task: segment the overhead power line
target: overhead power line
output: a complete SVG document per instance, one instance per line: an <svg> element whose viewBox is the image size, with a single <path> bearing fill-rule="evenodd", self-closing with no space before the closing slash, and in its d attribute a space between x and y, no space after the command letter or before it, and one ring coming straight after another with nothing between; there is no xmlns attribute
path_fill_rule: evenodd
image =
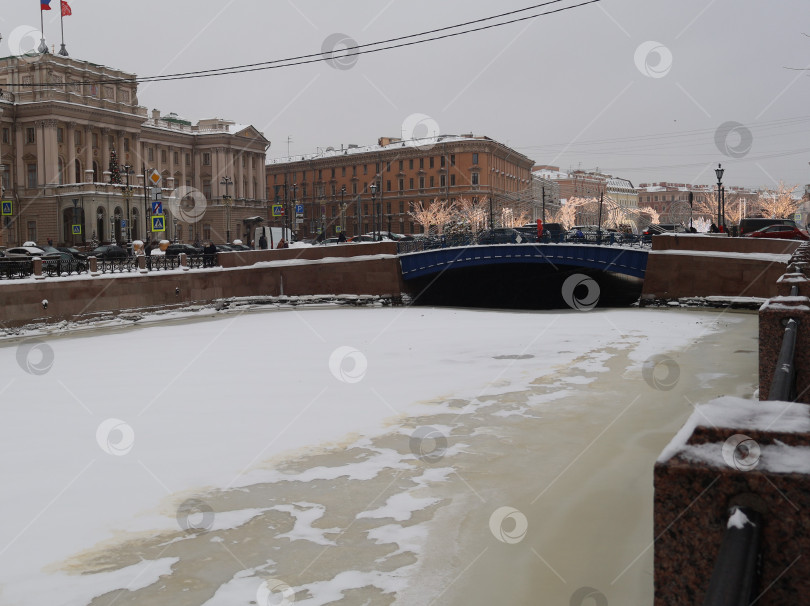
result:
<svg viewBox="0 0 810 606"><path fill-rule="evenodd" d="M308 64L350 58L362 55L422 44L429 42L465 35L534 19L583 7L602 0L586 0L579 3L519 17L457 31L450 31L507 17L566 1L567 0L550 0L543 3L492 16L445 27L350 47L338 52L309 54L257 63L171 74L129 78L109 78L73 82L69 84L80 85L122 83L139 83L158 82L213 77L291 67ZM53 87L53 83L38 83L36 84L7 84L6 87Z"/></svg>

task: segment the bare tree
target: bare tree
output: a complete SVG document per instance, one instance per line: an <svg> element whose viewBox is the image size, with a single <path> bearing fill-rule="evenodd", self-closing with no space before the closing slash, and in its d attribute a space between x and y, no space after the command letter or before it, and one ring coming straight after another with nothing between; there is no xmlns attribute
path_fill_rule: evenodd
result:
<svg viewBox="0 0 810 606"><path fill-rule="evenodd" d="M776 190L764 191L760 193L757 203L762 217L775 218L787 218L792 216L796 211L801 201L794 198L794 193L797 189L799 185L787 186L781 180Z"/></svg>

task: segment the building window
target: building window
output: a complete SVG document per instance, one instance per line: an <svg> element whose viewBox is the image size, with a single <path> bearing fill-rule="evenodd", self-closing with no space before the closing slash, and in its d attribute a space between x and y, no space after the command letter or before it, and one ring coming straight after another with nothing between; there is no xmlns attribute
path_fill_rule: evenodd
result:
<svg viewBox="0 0 810 606"><path fill-rule="evenodd" d="M441 187L445 187L446 185L446 175L442 174L441 176L440 174L440 185Z"/></svg>
<svg viewBox="0 0 810 606"><path fill-rule="evenodd" d="M331 171L331 178L334 179L336 175L335 168L332 168Z"/></svg>
<svg viewBox="0 0 810 606"><path fill-rule="evenodd" d="M93 132L92 137L92 144L93 148L97 148L99 147L98 134Z"/></svg>
<svg viewBox="0 0 810 606"><path fill-rule="evenodd" d="M357 166L355 165L353 166L352 167L352 176L356 176L357 174Z"/></svg>
<svg viewBox="0 0 810 606"><path fill-rule="evenodd" d="M37 171L37 164L27 164L27 183L29 189L33 189L37 187L38 180Z"/></svg>
<svg viewBox="0 0 810 606"><path fill-rule="evenodd" d="M391 184L391 180L387 180L386 185L386 191L392 191Z"/></svg>
<svg viewBox="0 0 810 606"><path fill-rule="evenodd" d="M30 144L32 144L36 142L36 133L35 128L26 128L26 142Z"/></svg>
<svg viewBox="0 0 810 606"><path fill-rule="evenodd" d="M204 180L203 183L203 194L206 199L211 199L212 197L212 188L211 181L209 180Z"/></svg>
<svg viewBox="0 0 810 606"><path fill-rule="evenodd" d="M185 155L185 162L186 166L190 166L191 164L191 155L187 153Z"/></svg>
<svg viewBox="0 0 810 606"><path fill-rule="evenodd" d="M10 143L10 129L8 128L3 128L2 131L2 141L5 145Z"/></svg>
<svg viewBox="0 0 810 606"><path fill-rule="evenodd" d="M386 171L389 172L391 171L391 163L389 160L386 164Z"/></svg>
<svg viewBox="0 0 810 606"><path fill-rule="evenodd" d="M404 188L404 180L405 179L401 178L399 180L399 191L402 192L403 192Z"/></svg>
<svg viewBox="0 0 810 606"><path fill-rule="evenodd" d="M419 170L424 169L424 158L420 158L419 161Z"/></svg>
<svg viewBox="0 0 810 606"><path fill-rule="evenodd" d="M446 159L444 155L443 154L440 158L440 165L443 169L445 167L446 163Z"/></svg>
<svg viewBox="0 0 810 606"><path fill-rule="evenodd" d="M455 166L455 156L456 155L452 154L450 156L450 162L451 166Z"/></svg>
<svg viewBox="0 0 810 606"><path fill-rule="evenodd" d="M364 204L363 207L363 213L364 215L368 215L368 204Z"/></svg>
<svg viewBox="0 0 810 606"><path fill-rule="evenodd" d="M419 187L420 189L424 189L425 185L425 180L424 176L420 176L419 179Z"/></svg>
<svg viewBox="0 0 810 606"><path fill-rule="evenodd" d="M432 189L435 185L435 183L434 176L431 175L429 178L429 185Z"/></svg>
<svg viewBox="0 0 810 606"><path fill-rule="evenodd" d="M386 205L386 213L390 215L391 214L392 206L391 208L391 203L389 200Z"/></svg>
<svg viewBox="0 0 810 606"><path fill-rule="evenodd" d="M404 160L399 160L399 170L402 171L404 170Z"/></svg>
<svg viewBox="0 0 810 606"><path fill-rule="evenodd" d="M0 174L0 185L2 185L2 188L8 190L10 187L10 176L8 171L2 171Z"/></svg>
<svg viewBox="0 0 810 606"><path fill-rule="evenodd" d="M451 186L455 186L456 184L456 176L457 175L454 174L450 175L450 184Z"/></svg>
<svg viewBox="0 0 810 606"><path fill-rule="evenodd" d="M433 169L434 167L434 157L430 157L429 160L429 168Z"/></svg>
<svg viewBox="0 0 810 606"><path fill-rule="evenodd" d="M473 153L472 156L472 163L476 165L478 164L479 160L478 158L479 154L477 153Z"/></svg>
<svg viewBox="0 0 810 606"><path fill-rule="evenodd" d="M343 178L344 177L346 176L346 168L344 165L341 170L341 174Z"/></svg>
<svg viewBox="0 0 810 606"><path fill-rule="evenodd" d="M28 240L35 242L37 241L37 225L36 221L28 221L27 228L28 226Z"/></svg>
<svg viewBox="0 0 810 606"><path fill-rule="evenodd" d="M178 165L179 163L179 152L173 152L173 163L174 165Z"/></svg>
<svg viewBox="0 0 810 606"><path fill-rule="evenodd" d="M152 147L148 148L148 160L151 162L155 161L154 160L154 148L150 148Z"/></svg>
<svg viewBox="0 0 810 606"><path fill-rule="evenodd" d="M125 137L123 145L125 153L126 151L127 153L130 149L129 139Z"/></svg>
<svg viewBox="0 0 810 606"><path fill-rule="evenodd" d="M64 141L64 132L63 128L57 128L57 143L63 143Z"/></svg>
<svg viewBox="0 0 810 606"><path fill-rule="evenodd" d="M322 179L322 169L318 169L318 180L321 181Z"/></svg>
<svg viewBox="0 0 810 606"><path fill-rule="evenodd" d="M363 166L363 174L365 175L367 174L368 166L369 165L365 164Z"/></svg>
<svg viewBox="0 0 810 606"><path fill-rule="evenodd" d="M336 196L336 184L332 183L334 184L331 184L331 194L333 197Z"/></svg>
<svg viewBox="0 0 810 606"><path fill-rule="evenodd" d="M471 184L475 186L479 185L479 177L478 173L472 173L471 176Z"/></svg>
<svg viewBox="0 0 810 606"><path fill-rule="evenodd" d="M399 212L400 214L404 213L404 201L400 201L399 204Z"/></svg>
<svg viewBox="0 0 810 606"><path fill-rule="evenodd" d="M353 194L357 194L357 182L353 182L352 185L352 192Z"/></svg>
<svg viewBox="0 0 810 606"><path fill-rule="evenodd" d="M211 154L210 152L207 152L203 153L203 165L206 166L210 166L211 164Z"/></svg>
<svg viewBox="0 0 810 606"><path fill-rule="evenodd" d="M211 240L211 225L209 224L204 224L203 227L203 239L206 240Z"/></svg>
<svg viewBox="0 0 810 606"><path fill-rule="evenodd" d="M414 167L414 163L413 159L409 159L409 168L411 171Z"/></svg>
<svg viewBox="0 0 810 606"><path fill-rule="evenodd" d="M167 154L166 150L161 150L161 163L165 164L167 161Z"/></svg>

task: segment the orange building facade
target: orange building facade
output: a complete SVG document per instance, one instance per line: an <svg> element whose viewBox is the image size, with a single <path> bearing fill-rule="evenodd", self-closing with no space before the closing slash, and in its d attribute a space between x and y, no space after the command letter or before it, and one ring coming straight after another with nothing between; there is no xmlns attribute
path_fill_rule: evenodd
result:
<svg viewBox="0 0 810 606"><path fill-rule="evenodd" d="M273 160L266 165L267 189L271 206L270 221L272 225L292 224L298 238L313 238L322 231L328 238L344 231L349 236L376 230L398 233L420 233L422 229L409 213L421 202L426 205L436 199L454 200L462 198L490 206L496 221L502 207L510 207L517 211L530 208L533 203L531 159L492 139L467 135L403 141L393 138L381 138L376 146L351 146L337 150L330 148L320 154ZM377 186L372 195L372 184Z"/></svg>

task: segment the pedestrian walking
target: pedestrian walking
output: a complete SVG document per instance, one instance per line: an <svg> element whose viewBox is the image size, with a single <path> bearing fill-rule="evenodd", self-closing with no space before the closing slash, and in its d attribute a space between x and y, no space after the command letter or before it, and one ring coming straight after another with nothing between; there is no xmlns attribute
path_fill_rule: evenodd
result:
<svg viewBox="0 0 810 606"><path fill-rule="evenodd" d="M259 239L259 245L260 249L264 250L268 248L268 242L266 237L263 232Z"/></svg>

